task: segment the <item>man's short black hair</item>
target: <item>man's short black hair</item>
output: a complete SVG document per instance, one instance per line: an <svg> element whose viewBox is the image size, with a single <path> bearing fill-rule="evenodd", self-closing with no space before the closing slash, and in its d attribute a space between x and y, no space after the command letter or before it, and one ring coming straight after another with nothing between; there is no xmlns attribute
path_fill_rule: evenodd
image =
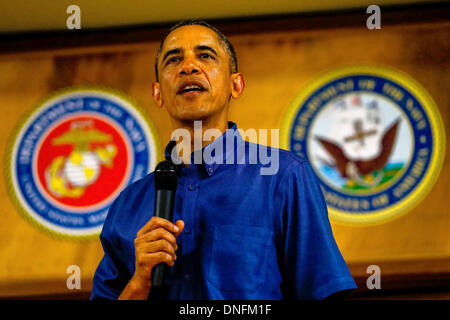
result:
<svg viewBox="0 0 450 320"><path fill-rule="evenodd" d="M157 54L155 64L155 69L156 81L159 81L158 66L158 62L162 49L165 40L170 33L176 29L188 25L198 25L206 27L212 30L217 34L220 41L229 55L230 65L230 72L235 73L238 71L236 54L232 45L222 32L221 33L218 29L206 22L201 20L185 20L187 21L182 21L176 24L170 28L168 32L164 37L161 42Z"/></svg>

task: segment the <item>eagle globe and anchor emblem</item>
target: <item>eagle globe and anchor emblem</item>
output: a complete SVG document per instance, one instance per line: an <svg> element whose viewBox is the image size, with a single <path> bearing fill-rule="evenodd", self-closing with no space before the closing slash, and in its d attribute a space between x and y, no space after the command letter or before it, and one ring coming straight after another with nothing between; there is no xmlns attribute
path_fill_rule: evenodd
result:
<svg viewBox="0 0 450 320"><path fill-rule="evenodd" d="M284 146L309 160L320 182L331 218L339 222L353 224L374 224L384 222L405 213L417 204L431 188L440 171L445 140L442 122L438 110L430 96L414 80L403 74L390 69L366 66L359 66L336 70L326 73L310 84L295 100L289 110L284 122Z"/></svg>
<svg viewBox="0 0 450 320"><path fill-rule="evenodd" d="M142 114L139 108L128 98L119 92L103 88L83 88L68 88L57 92L38 106L18 129L10 147L10 156L7 172L10 193L21 214L30 222L51 235L72 239L87 239L96 238L100 232L111 204L121 191L129 184L143 177L154 168L158 156L156 135L152 125Z"/></svg>
<svg viewBox="0 0 450 320"><path fill-rule="evenodd" d="M46 185L50 192L57 197L65 197L78 198L82 196L88 186L94 184L100 174L102 165L108 168L112 168L114 159L117 153L117 149L116 145L109 143L113 141L111 136L93 128L92 121L71 122L71 130L66 132L60 136L53 139L52 144L56 146L67 145L73 145L73 150L67 157L63 156L56 156L45 171L45 178ZM105 147L99 146L90 151L89 146L95 143L108 143ZM83 129L87 127L87 130Z"/></svg>

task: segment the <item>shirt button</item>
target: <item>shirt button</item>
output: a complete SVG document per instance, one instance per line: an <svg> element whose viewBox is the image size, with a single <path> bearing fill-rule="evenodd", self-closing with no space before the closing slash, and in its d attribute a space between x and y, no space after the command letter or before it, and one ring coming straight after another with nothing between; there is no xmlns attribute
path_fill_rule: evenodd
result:
<svg viewBox="0 0 450 320"><path fill-rule="evenodd" d="M188 272L187 275L186 273L184 277L185 279L186 280L190 280L191 278L191 276Z"/></svg>
<svg viewBox="0 0 450 320"><path fill-rule="evenodd" d="M188 185L190 186L188 187L190 191L196 190L195 189L195 185L191 184L192 185Z"/></svg>
<svg viewBox="0 0 450 320"><path fill-rule="evenodd" d="M191 229L187 228L186 230L185 228L185 233L189 234L193 231Z"/></svg>
<svg viewBox="0 0 450 320"><path fill-rule="evenodd" d="M208 168L208 172L210 175L213 171L213 169L212 168Z"/></svg>

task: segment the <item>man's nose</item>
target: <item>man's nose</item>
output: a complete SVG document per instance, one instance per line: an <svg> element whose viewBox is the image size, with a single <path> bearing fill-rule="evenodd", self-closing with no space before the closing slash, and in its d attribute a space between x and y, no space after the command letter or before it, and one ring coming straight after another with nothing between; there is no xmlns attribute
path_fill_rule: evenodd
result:
<svg viewBox="0 0 450 320"><path fill-rule="evenodd" d="M198 67L192 59L185 59L185 60L181 68L180 73L182 75L188 75L193 74L199 72L199 68Z"/></svg>

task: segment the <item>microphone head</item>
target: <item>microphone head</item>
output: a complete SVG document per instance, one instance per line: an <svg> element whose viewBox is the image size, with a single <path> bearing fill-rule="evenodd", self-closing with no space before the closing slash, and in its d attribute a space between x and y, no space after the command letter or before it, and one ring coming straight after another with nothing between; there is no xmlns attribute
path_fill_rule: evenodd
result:
<svg viewBox="0 0 450 320"><path fill-rule="evenodd" d="M170 190L175 191L178 183L178 178L179 168L174 164L168 160L164 160L159 163L156 167L154 174L155 182L155 190Z"/></svg>

